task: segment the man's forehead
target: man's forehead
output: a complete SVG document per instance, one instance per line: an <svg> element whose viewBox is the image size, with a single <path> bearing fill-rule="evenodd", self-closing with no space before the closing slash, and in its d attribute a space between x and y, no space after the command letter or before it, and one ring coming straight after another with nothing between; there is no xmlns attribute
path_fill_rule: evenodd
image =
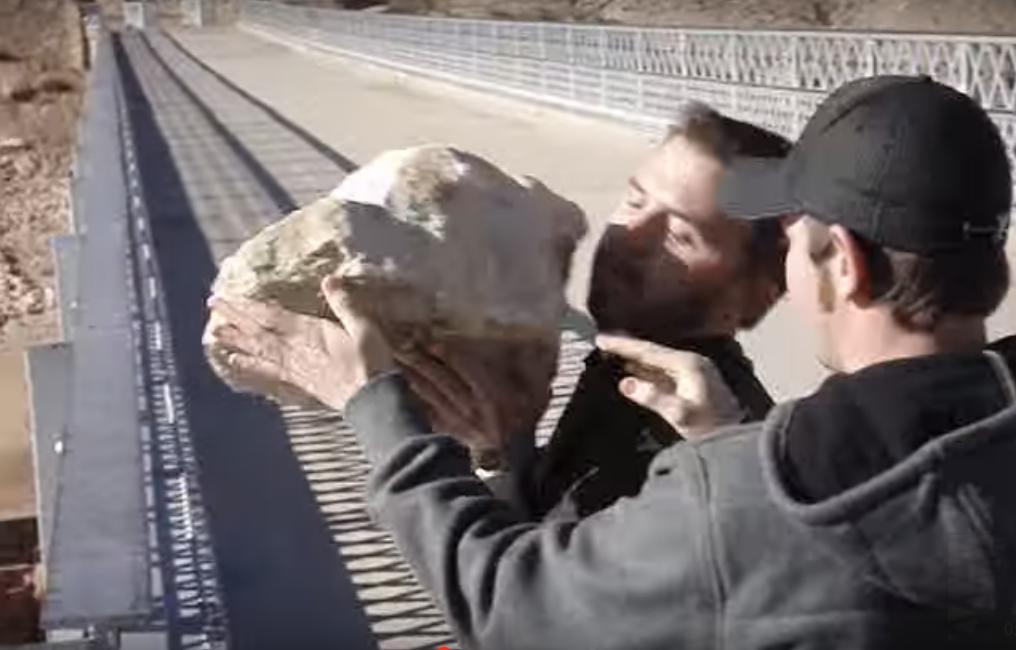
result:
<svg viewBox="0 0 1016 650"><path fill-rule="evenodd" d="M632 179L643 191L652 196L655 200L668 206L673 210L692 216L706 218L716 213L716 191L723 168L718 160L681 136L677 136L655 149L638 168Z"/></svg>

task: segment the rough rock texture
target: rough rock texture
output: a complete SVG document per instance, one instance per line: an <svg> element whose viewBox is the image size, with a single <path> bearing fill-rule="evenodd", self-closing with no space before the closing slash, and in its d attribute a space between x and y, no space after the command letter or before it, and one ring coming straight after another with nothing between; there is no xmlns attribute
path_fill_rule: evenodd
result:
<svg viewBox="0 0 1016 650"><path fill-rule="evenodd" d="M347 279L353 288L353 299L379 322L393 346L403 349L435 342L484 355L489 366L521 381L534 366L544 367L548 386L555 367L560 320L566 307L563 293L572 252L587 227L580 209L531 178L512 178L481 158L449 148L429 146L385 153L347 178L335 191L263 230L223 262L212 293L275 302L295 312L319 316L328 312L318 290L323 277L335 273ZM282 386L273 396L287 402L294 396Z"/></svg>

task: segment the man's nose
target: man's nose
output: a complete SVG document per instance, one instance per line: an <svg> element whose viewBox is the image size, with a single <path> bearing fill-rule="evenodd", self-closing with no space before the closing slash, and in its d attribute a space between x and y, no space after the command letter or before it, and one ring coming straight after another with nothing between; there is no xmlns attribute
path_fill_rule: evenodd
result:
<svg viewBox="0 0 1016 650"><path fill-rule="evenodd" d="M658 244L666 229L667 223L666 215L656 210L640 210L631 212L618 224L621 228L624 237L631 246L637 248L649 248Z"/></svg>

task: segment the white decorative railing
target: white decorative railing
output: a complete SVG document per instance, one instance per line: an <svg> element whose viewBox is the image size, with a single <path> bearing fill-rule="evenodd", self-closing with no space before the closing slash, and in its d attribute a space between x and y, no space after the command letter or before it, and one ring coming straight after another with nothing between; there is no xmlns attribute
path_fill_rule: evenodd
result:
<svg viewBox="0 0 1016 650"><path fill-rule="evenodd" d="M584 111L616 117L647 129L664 126L681 100L703 100L725 113L760 124L791 137L796 136L825 94L847 80L875 74L926 74L968 93L992 114L1012 152L1016 143L1016 38L882 33L678 29L454 19L380 14L304 7L252 0L246 3L242 22L248 27L325 49L412 71Z"/></svg>

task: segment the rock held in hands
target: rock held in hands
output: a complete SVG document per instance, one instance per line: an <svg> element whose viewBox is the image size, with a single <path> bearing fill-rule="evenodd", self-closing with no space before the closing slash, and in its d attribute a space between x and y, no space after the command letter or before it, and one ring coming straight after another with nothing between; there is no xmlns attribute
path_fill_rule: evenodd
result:
<svg viewBox="0 0 1016 650"><path fill-rule="evenodd" d="M511 367L520 363L545 365L548 385L555 369L560 321L566 307L564 290L573 251L587 228L582 210L531 178L514 178L478 156L438 145L386 152L345 179L333 192L265 228L223 262L212 293L273 302L298 313L331 317L319 290L322 278L334 274L343 278L354 302L378 323L395 349L438 343L475 350L479 344L496 358L487 360L493 371L525 377ZM292 402L292 389L280 387L272 396ZM213 366L220 370L214 354L208 354Z"/></svg>

